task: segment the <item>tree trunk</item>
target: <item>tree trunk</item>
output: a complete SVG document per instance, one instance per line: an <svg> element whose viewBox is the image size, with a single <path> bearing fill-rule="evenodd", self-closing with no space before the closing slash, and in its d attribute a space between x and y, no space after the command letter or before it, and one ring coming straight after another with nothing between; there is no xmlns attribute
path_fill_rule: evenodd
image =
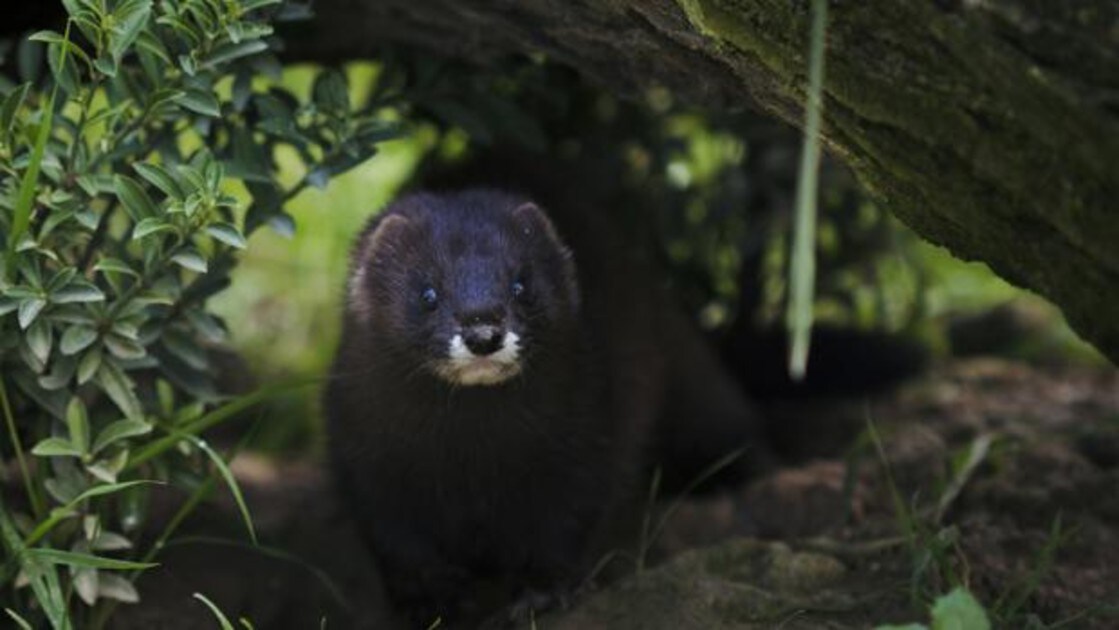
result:
<svg viewBox="0 0 1119 630"><path fill-rule="evenodd" d="M964 258L984 261L1005 279L1043 294L1061 306L1077 331L1119 363L1119 221L1113 201L1119 197L1119 3L1107 0L833 0L829 13L824 133L827 146L852 167L877 200L925 237ZM309 33L292 41L294 55L322 60L361 57L384 41L402 41L481 61L511 52L541 51L623 94L660 84L699 104L724 111L751 104L797 125L801 119L810 3L787 0L319 0Z"/></svg>

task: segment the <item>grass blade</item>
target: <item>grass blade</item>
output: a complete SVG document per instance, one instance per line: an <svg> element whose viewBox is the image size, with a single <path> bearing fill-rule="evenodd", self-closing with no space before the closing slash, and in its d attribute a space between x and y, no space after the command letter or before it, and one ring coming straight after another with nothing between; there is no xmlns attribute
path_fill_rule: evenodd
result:
<svg viewBox="0 0 1119 630"><path fill-rule="evenodd" d="M24 543L28 548L41 540L43 536L50 532L57 523L75 514L74 510L82 502L90 498L118 492L137 485L146 484L162 484L163 482L152 480L137 480L133 481L100 485L89 489L79 495L64 506L53 510L48 518L42 521L28 536Z"/></svg>
<svg viewBox="0 0 1119 630"><path fill-rule="evenodd" d="M222 630L235 630L233 625L223 613L213 602L203 595L199 593L194 593L193 597L197 599L207 606L217 619Z"/></svg>
<svg viewBox="0 0 1119 630"><path fill-rule="evenodd" d="M151 442L131 457L125 468L126 472L172 448L182 439L181 435L194 436L222 422L251 407L275 397L287 394L297 388L317 383L319 379L296 381L292 383L262 388L238 398L186 424L178 431L158 440Z"/></svg>
<svg viewBox="0 0 1119 630"><path fill-rule="evenodd" d="M2 376L0 376L0 404L13 448L31 507L36 517L41 518L45 509L42 499L38 493L36 486L30 474L20 439L16 429L14 415L7 394L6 385Z"/></svg>
<svg viewBox="0 0 1119 630"><path fill-rule="evenodd" d="M0 540L7 549L10 557L17 560L24 571L37 602L44 612L54 630L68 630L72 627L69 620L66 603L57 574L53 566L37 563L23 543L0 495Z"/></svg>
<svg viewBox="0 0 1119 630"><path fill-rule="evenodd" d="M251 516L238 484L223 458L203 440L194 436L181 435L181 439L187 439L208 456L216 468L232 494L254 545L258 544Z"/></svg>
<svg viewBox="0 0 1119 630"><path fill-rule="evenodd" d="M347 611L353 611L352 605L332 578L322 569L293 553L274 547L248 545L239 541L213 537L195 536L185 536L168 542L165 547L195 544L222 546L243 549L277 560L297 566L309 572L341 607Z"/></svg>
<svg viewBox="0 0 1119 630"><path fill-rule="evenodd" d="M933 522L939 524L943 522L944 518L951 506L986 458L993 440L993 436L989 434L983 434L976 438L970 446L967 458L939 500Z"/></svg>
<svg viewBox="0 0 1119 630"><path fill-rule="evenodd" d="M10 608L4 608L5 612L15 621L21 630L33 630L33 628L29 622Z"/></svg>
<svg viewBox="0 0 1119 630"><path fill-rule="evenodd" d="M41 561L52 564L60 564L75 567L116 570L128 570L153 568L159 564L115 559L81 553L45 548L27 549L28 554Z"/></svg>
<svg viewBox="0 0 1119 630"><path fill-rule="evenodd" d="M806 372L813 319L813 300L815 277L815 254L818 176L820 156L820 136L824 66L825 30L827 15L827 0L813 0L809 68L809 84L805 105L805 129L796 196L795 224L790 262L789 295L786 322L791 338L789 364L789 374L795 380L801 380Z"/></svg>
<svg viewBox="0 0 1119 630"><path fill-rule="evenodd" d="M14 209L6 256L5 272L10 279L14 273L16 248L30 224L33 203L46 146L52 131L54 110L59 85L55 83L45 105L28 166L20 182L16 205ZM61 66L65 67L70 46L62 46L61 59ZM68 42L72 21L68 20L63 38Z"/></svg>
<svg viewBox="0 0 1119 630"><path fill-rule="evenodd" d="M646 534L643 527L641 546L638 556L638 566L643 568L646 556L653 543L658 539L674 514L683 506L685 497L689 496L702 484L739 459L746 453L746 449L740 448L731 452L712 463L692 479L677 495L650 531Z"/></svg>
<svg viewBox="0 0 1119 630"><path fill-rule="evenodd" d="M1062 526L1062 514L1058 512L1052 523L1047 540L1035 558L1031 570L1024 576L1007 587L991 608L996 617L1004 622L1010 622L1038 589L1042 581L1050 572L1056 559L1056 555L1061 546L1067 543L1073 532Z"/></svg>

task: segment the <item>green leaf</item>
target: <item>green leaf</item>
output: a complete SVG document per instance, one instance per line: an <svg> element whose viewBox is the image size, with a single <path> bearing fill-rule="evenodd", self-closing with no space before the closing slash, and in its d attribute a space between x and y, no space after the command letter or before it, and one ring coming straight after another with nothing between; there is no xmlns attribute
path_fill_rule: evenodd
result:
<svg viewBox="0 0 1119 630"><path fill-rule="evenodd" d="M193 309L186 312L187 319L196 331L201 334L204 338L212 343L220 343L226 340L226 332L218 320L201 309Z"/></svg>
<svg viewBox="0 0 1119 630"><path fill-rule="evenodd" d="M118 475L127 463L129 453L127 449L121 449L108 459L100 459L91 464L85 465L85 470L96 479L106 483L116 483Z"/></svg>
<svg viewBox="0 0 1119 630"><path fill-rule="evenodd" d="M69 630L71 626L69 621L67 608L57 573L52 567L43 567L35 564L21 538L3 501L0 496L0 537L11 558L16 558L23 569L38 604L44 612L54 630Z"/></svg>
<svg viewBox="0 0 1119 630"><path fill-rule="evenodd" d="M69 433L69 442L83 454L89 452L90 440L90 430L87 409L79 397L72 397L66 411L66 421Z"/></svg>
<svg viewBox="0 0 1119 630"><path fill-rule="evenodd" d="M115 175L114 180L114 188L117 196L122 202L130 217L135 221L139 221L156 216L158 212L156 206L143 188L133 179L124 175Z"/></svg>
<svg viewBox="0 0 1119 630"><path fill-rule="evenodd" d="M74 446L69 440L59 437L51 437L43 440L37 444L31 451L33 455L44 457L68 456L79 457L82 455L82 451Z"/></svg>
<svg viewBox="0 0 1119 630"><path fill-rule="evenodd" d="M66 42L65 36L55 31L49 30L41 30L32 34L27 37L28 41L47 43L55 43L60 44Z"/></svg>
<svg viewBox="0 0 1119 630"><path fill-rule="evenodd" d="M50 391L55 391L64 389L69 385L74 375L78 361L73 357L62 355L55 359L48 374L40 376L37 380L38 385L45 390Z"/></svg>
<svg viewBox="0 0 1119 630"><path fill-rule="evenodd" d="M80 599L88 606L93 606L96 602L97 596L99 571L93 569L83 568L73 572L72 584Z"/></svg>
<svg viewBox="0 0 1119 630"><path fill-rule="evenodd" d="M41 291L38 289L25 286L13 286L3 291L5 296L21 300L31 298L41 297Z"/></svg>
<svg viewBox="0 0 1119 630"><path fill-rule="evenodd" d="M143 345L119 335L115 334L107 334L104 339L105 347L115 356L121 359L129 360L134 359L139 359L147 356L147 352Z"/></svg>
<svg viewBox="0 0 1119 630"><path fill-rule="evenodd" d="M268 46L266 42L259 40L253 40L251 41L243 41L239 43L229 43L218 46L211 54L201 65L202 68L210 69L233 60L252 55L267 50Z"/></svg>
<svg viewBox="0 0 1119 630"><path fill-rule="evenodd" d="M197 88L188 88L184 94L176 99L176 103L189 110L202 115L216 118L221 116L220 106L217 100L211 92L202 90Z"/></svg>
<svg viewBox="0 0 1119 630"><path fill-rule="evenodd" d="M232 247L239 249L244 249L247 245L245 238L235 226L227 223L214 223L206 227L206 232L214 238Z"/></svg>
<svg viewBox="0 0 1119 630"><path fill-rule="evenodd" d="M152 429L152 425L143 420L129 419L123 419L110 424L101 431L94 442L92 453L96 454L115 443L121 440L149 433Z"/></svg>
<svg viewBox="0 0 1119 630"><path fill-rule="evenodd" d="M97 372L101 364L102 354L100 347L94 347L81 358L77 370L77 379L79 385L83 385L91 379Z"/></svg>
<svg viewBox="0 0 1119 630"><path fill-rule="evenodd" d="M82 56L88 64L89 60L79 48L70 42L64 41L52 42L47 45L48 64L58 87L70 94L77 94L80 88L80 73L74 58L74 54Z"/></svg>
<svg viewBox="0 0 1119 630"><path fill-rule="evenodd" d="M139 602L139 595L135 587L130 581L114 573L101 573L99 576L98 597L102 599L110 599L126 603L135 603Z"/></svg>
<svg viewBox="0 0 1119 630"><path fill-rule="evenodd" d="M96 373L95 380L123 413L127 417L133 419L141 419L143 415L141 404L134 391L134 385L131 381L117 365L111 361L102 361Z"/></svg>
<svg viewBox="0 0 1119 630"><path fill-rule="evenodd" d="M75 325L67 328L63 334L60 343L60 349L63 355L74 355L88 347L98 338L98 332L89 326Z"/></svg>
<svg viewBox="0 0 1119 630"><path fill-rule="evenodd" d="M48 292L53 292L63 287L71 282L77 274L77 269L74 267L66 267L53 275L45 287Z"/></svg>
<svg viewBox="0 0 1119 630"><path fill-rule="evenodd" d="M101 18L99 9L85 9L75 13L71 13L71 18L90 42L98 42L103 32L101 28Z"/></svg>
<svg viewBox="0 0 1119 630"><path fill-rule="evenodd" d="M20 304L20 300L9 296L0 297L0 317L16 310Z"/></svg>
<svg viewBox="0 0 1119 630"><path fill-rule="evenodd" d="M109 51L117 63L133 43L147 24L151 9L151 0L134 0L121 3L113 13L114 23L109 35Z"/></svg>
<svg viewBox="0 0 1119 630"><path fill-rule="evenodd" d="M197 68L195 60L189 55L184 54L178 56L178 61L180 66L185 74L192 77L196 74Z"/></svg>
<svg viewBox="0 0 1119 630"><path fill-rule="evenodd" d="M150 163L137 163L132 166L138 174L169 197L178 200L183 200L187 195L171 173L161 165Z"/></svg>
<svg viewBox="0 0 1119 630"><path fill-rule="evenodd" d="M110 257L104 257L92 268L96 271L121 273L137 277L139 277L140 274L131 268L128 264L121 260Z"/></svg>
<svg viewBox="0 0 1119 630"><path fill-rule="evenodd" d="M163 482L152 480L134 480L125 482L97 485L81 493L67 503L66 508L71 509L75 509L84 501L91 498L117 493L136 486L152 484L162 485Z"/></svg>
<svg viewBox="0 0 1119 630"><path fill-rule="evenodd" d="M990 623L984 608L967 590L961 587L957 587L948 594L937 599L932 608L932 630L990 630Z"/></svg>
<svg viewBox="0 0 1119 630"><path fill-rule="evenodd" d="M162 339L163 346L176 357L194 369L203 372L209 370L209 362L205 352L193 339L174 330L168 329Z"/></svg>
<svg viewBox="0 0 1119 630"><path fill-rule="evenodd" d="M26 97L30 87L30 83L25 83L10 91L0 103L0 133L6 134L10 132L15 120L15 116Z"/></svg>
<svg viewBox="0 0 1119 630"><path fill-rule="evenodd" d="M83 15L91 15L98 18L104 17L98 0L61 0L68 14L72 17L77 17Z"/></svg>
<svg viewBox="0 0 1119 630"><path fill-rule="evenodd" d="M115 194L114 179L112 175L87 173L77 177L77 183L88 196L93 197L102 194Z"/></svg>
<svg viewBox="0 0 1119 630"><path fill-rule="evenodd" d="M148 31L142 31L137 40L136 45L137 49L145 52L157 58L166 65L172 65L173 62L162 42Z"/></svg>
<svg viewBox="0 0 1119 630"><path fill-rule="evenodd" d="M47 304L46 300L39 297L33 297L21 301L18 310L18 320L20 328L26 330L35 320Z"/></svg>
<svg viewBox="0 0 1119 630"><path fill-rule="evenodd" d="M133 230L132 237L134 241L156 233L170 231L174 231L175 227L171 224L166 222L162 219L154 217L150 217L142 220L137 223Z"/></svg>
<svg viewBox="0 0 1119 630"><path fill-rule="evenodd" d="M113 323L111 330L118 335L127 339L134 341L140 341L139 330L135 323L123 319L119 319Z"/></svg>
<svg viewBox="0 0 1119 630"><path fill-rule="evenodd" d="M207 262L197 251L191 250L184 250L172 256L172 261L185 268L200 273L206 273L208 269Z"/></svg>
<svg viewBox="0 0 1119 630"><path fill-rule="evenodd" d="M28 549L28 554L32 555L37 559L48 563L76 567L116 570L141 570L156 567L158 563L136 562L102 557L89 554L44 548Z"/></svg>
<svg viewBox="0 0 1119 630"><path fill-rule="evenodd" d="M33 323L27 331L25 339L31 351L42 363L46 363L50 355L53 341L53 328L47 321L40 319Z"/></svg>
<svg viewBox="0 0 1119 630"><path fill-rule="evenodd" d="M243 0L240 4L243 12L247 13L260 8L280 4L284 0Z"/></svg>
<svg viewBox="0 0 1119 630"><path fill-rule="evenodd" d="M92 62L95 69L108 77L115 77L116 75L118 64L112 57L99 57Z"/></svg>
<svg viewBox="0 0 1119 630"><path fill-rule="evenodd" d="M80 303L97 302L106 300L103 292L94 285L84 282L79 281L71 284L50 294L50 301L57 304Z"/></svg>
<svg viewBox="0 0 1119 630"><path fill-rule="evenodd" d="M327 111L342 112L349 112L349 92L346 77L341 71L334 69L321 71L316 78L312 89L314 102L320 108Z"/></svg>
<svg viewBox="0 0 1119 630"><path fill-rule="evenodd" d="M117 533L106 531L101 531L90 543L90 549L97 551L115 551L133 548L133 543L125 537Z"/></svg>

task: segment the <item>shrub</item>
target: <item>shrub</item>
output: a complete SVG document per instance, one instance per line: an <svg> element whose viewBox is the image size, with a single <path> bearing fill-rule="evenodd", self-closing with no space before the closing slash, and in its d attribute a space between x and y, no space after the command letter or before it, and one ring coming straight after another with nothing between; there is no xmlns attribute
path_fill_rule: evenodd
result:
<svg viewBox="0 0 1119 630"><path fill-rule="evenodd" d="M216 385L208 347L225 340L224 324L207 309L207 299L225 287L248 235L265 224L284 233L294 228L283 204L307 185L317 186L375 153L377 143L398 134L380 112L384 104L374 99L359 110L351 107L345 76L334 69L320 72L307 103L274 85L280 66L272 51L273 22L305 12L270 0L63 0L68 16L65 32L41 31L19 45L20 84L7 84L0 105L0 400L5 436L0 454L19 493L5 492L0 503L0 601L20 624L83 627L104 622L115 601L134 602L140 597L132 582L150 564L167 532L148 550L135 549L145 514L144 500L152 483L177 483L194 493L185 510L212 486L211 475L220 476L242 502L222 457L197 436L200 432L266 396L266 392L229 400ZM272 156L280 144L294 149L306 168L301 180L283 185Z"/></svg>

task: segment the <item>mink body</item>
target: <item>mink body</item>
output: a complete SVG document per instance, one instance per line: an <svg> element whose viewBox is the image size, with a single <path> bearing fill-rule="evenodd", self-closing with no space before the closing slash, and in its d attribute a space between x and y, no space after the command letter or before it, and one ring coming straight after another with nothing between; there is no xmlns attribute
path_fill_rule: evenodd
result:
<svg viewBox="0 0 1119 630"><path fill-rule="evenodd" d="M672 434L671 450L698 457L718 456L678 430L688 424L729 451L753 431L745 402L726 378L710 374L716 363L681 315L666 307L659 285L593 220L581 223L569 217L594 217L586 212L551 213L564 221L563 238L547 215L526 196L487 188L443 194L416 193L391 204L358 238L349 276L342 338L325 396L331 461L339 487L376 556L391 600L417 624L426 626L436 619L478 621L497 603L531 593L564 592L575 587L614 541L609 534L630 517L640 517L637 500L647 489L650 453L659 435ZM676 415L676 430L662 431L666 415ZM580 245L573 258L565 236ZM701 426L732 427L725 435Z"/></svg>

